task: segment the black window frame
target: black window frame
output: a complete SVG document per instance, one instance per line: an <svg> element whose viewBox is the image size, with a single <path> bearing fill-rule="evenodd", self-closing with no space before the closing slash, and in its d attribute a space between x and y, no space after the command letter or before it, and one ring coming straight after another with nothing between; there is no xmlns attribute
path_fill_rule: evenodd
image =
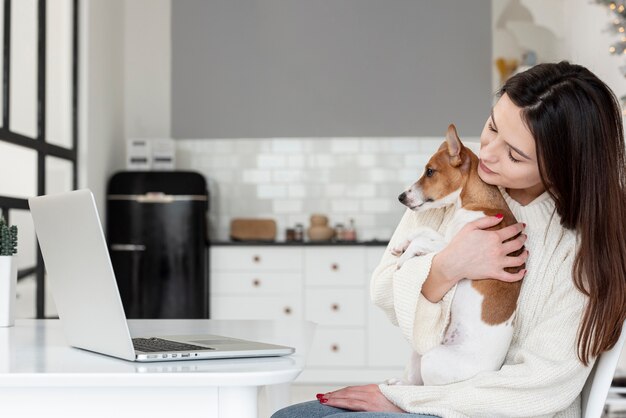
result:
<svg viewBox="0 0 626 418"><path fill-rule="evenodd" d="M10 108L11 11L12 0L4 0L4 25L2 81L3 85L2 98L3 103L2 126L0 130L0 142L5 142L36 151L37 155L37 195L46 195L46 156L55 157L72 163L73 189L77 189L78 173L78 22L79 0L73 0L72 37L72 149L48 143L46 137L46 0L38 0L37 71L37 137L33 138L11 131L9 122ZM36 275L36 319L45 319L45 271L43 259L38 244L36 244L36 265L18 271L18 281L30 276ZM27 199L0 195L0 208L2 216L9 222L9 211L14 210L29 210Z"/></svg>

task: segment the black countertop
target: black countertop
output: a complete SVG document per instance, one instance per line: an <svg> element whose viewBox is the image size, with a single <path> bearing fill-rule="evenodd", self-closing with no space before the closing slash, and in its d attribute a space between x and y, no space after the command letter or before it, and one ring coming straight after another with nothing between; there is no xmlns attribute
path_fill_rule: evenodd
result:
<svg viewBox="0 0 626 418"><path fill-rule="evenodd" d="M325 246L329 247L334 246L386 246L389 241L373 240L368 241L313 241L297 242L275 241L215 241L209 242L209 246L289 246L293 247L300 246Z"/></svg>

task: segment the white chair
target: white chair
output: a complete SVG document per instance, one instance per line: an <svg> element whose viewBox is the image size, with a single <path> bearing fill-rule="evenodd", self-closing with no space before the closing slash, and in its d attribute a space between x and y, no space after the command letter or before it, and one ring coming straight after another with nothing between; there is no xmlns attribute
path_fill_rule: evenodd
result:
<svg viewBox="0 0 626 418"><path fill-rule="evenodd" d="M609 389L626 339L626 323L625 323L618 341L612 349L600 355L595 364L586 382L581 395L582 418L598 418L602 416Z"/></svg>

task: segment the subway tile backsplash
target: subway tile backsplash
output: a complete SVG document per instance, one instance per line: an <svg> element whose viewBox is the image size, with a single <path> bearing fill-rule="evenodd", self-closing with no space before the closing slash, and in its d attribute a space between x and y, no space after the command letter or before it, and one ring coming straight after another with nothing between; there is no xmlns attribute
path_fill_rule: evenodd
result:
<svg viewBox="0 0 626 418"><path fill-rule="evenodd" d="M207 180L211 197L209 217L211 239L216 240L228 240L230 219L237 217L271 218L276 220L278 227L277 240L285 240L285 229L301 222L308 229L310 214L322 213L328 216L332 227L338 223L348 224L350 219L354 219L359 240L386 240L390 238L405 209L397 200L397 196L420 176L426 163L442 142L443 138L418 137L414 138L286 138L242 139L177 139L177 169L199 171ZM478 142L478 138L465 138L466 142Z"/></svg>

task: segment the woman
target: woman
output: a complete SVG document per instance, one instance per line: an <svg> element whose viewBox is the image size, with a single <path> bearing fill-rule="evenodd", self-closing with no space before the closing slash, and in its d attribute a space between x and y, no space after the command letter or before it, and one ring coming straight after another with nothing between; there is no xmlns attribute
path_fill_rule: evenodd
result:
<svg viewBox="0 0 626 418"><path fill-rule="evenodd" d="M451 216L451 209L437 209L419 213L407 211L399 224L379 265L373 274L371 286L372 299L400 329L416 351L423 353L441 342L447 324L454 285L462 278L477 280L491 277L507 281L521 280L521 274L509 274L502 270L511 264L507 254L526 245L526 271L518 304L515 332L503 367L498 371L481 373L469 380L442 386L392 386L386 384L351 387L318 396L318 401L291 406L276 413L275 418L300 417L349 417L356 411L369 411L359 417L389 417L408 412L414 416L463 417L496 416L539 416L580 417L580 393L597 356L617 343L626 312L626 173L625 147L621 112L615 96L605 84L584 67L563 62L557 64L541 64L510 78L498 93L499 98L482 132L479 175L485 182L499 186L512 211L520 223L497 231L484 230L500 221L497 217L483 218L469 224L440 252L412 258L396 270L396 258L389 251L418 225L426 225L443 232ZM522 231L521 238L507 243L502 242Z"/></svg>

